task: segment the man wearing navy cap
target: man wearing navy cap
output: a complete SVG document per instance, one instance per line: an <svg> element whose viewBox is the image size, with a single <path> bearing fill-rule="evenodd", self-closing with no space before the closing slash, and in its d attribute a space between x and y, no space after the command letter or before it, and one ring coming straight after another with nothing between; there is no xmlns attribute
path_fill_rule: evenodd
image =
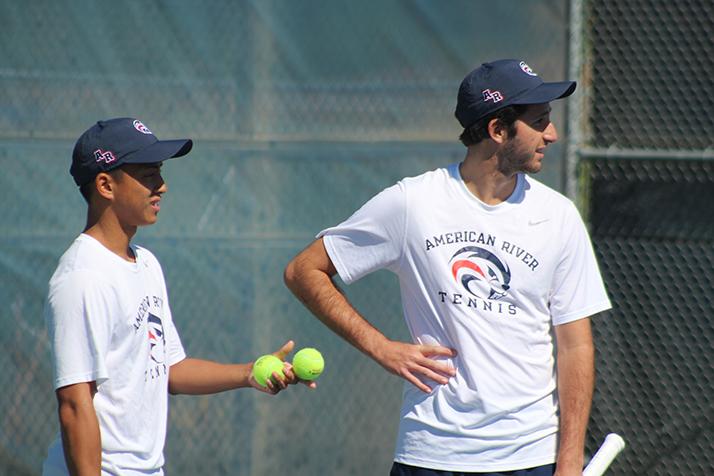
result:
<svg viewBox="0 0 714 476"><path fill-rule="evenodd" d="M594 383L594 352L589 317L610 307L587 231L572 201L527 175L539 172L548 146L559 138L550 118L550 102L573 94L575 82L546 83L522 60L501 60L483 64L466 76L459 89L455 116L464 128L459 140L468 148L464 161L401 181L376 195L345 221L319 233L317 239L290 262L285 271L286 284L305 305L328 326L391 373L406 379L392 476L480 474L530 476L573 476L582 474L584 442ZM399 278L404 316L413 342L393 342L370 324L336 288L331 278L337 273L348 284L380 268L391 269Z"/></svg>
<svg viewBox="0 0 714 476"><path fill-rule="evenodd" d="M248 386L273 394L298 381L288 363L284 370L284 376L262 388L251 376L252 364L224 364L187 357L172 318L162 269L154 255L144 248L130 243L138 227L156 223L161 200L168 188L161 175L162 161L188 154L192 147L191 139L161 141L140 121L129 117L98 122L80 136L74 148L70 172L88 204L86 227L61 258L50 283L45 315L49 332L54 368L54 385L58 402L60 433L49 449L42 475L161 475L168 408L168 393L207 394ZM294 343L290 341L275 353L282 359L292 350Z"/></svg>

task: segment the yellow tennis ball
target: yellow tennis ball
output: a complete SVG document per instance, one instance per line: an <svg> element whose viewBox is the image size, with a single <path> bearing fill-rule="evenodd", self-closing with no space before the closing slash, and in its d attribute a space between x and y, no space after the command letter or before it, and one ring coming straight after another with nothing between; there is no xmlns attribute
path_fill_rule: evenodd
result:
<svg viewBox="0 0 714 476"><path fill-rule="evenodd" d="M298 377L303 380L313 380L320 376L324 369L324 361L323 357L319 351L313 348L304 348L296 353L292 361L293 370Z"/></svg>
<svg viewBox="0 0 714 476"><path fill-rule="evenodd" d="M252 373L256 381L262 386L267 386L267 382L272 376L273 372L277 372L282 377L284 377L283 370L284 363L277 357L271 354L267 354L258 358L253 365Z"/></svg>

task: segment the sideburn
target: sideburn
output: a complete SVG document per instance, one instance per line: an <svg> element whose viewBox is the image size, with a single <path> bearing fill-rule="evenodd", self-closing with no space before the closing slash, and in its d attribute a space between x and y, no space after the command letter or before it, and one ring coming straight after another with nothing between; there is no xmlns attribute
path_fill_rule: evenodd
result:
<svg viewBox="0 0 714 476"><path fill-rule="evenodd" d="M505 176L510 177L519 172L526 172L526 166L531 158L530 155L520 153L517 147L515 139L516 133L516 129L515 124L510 124L507 128L508 138L499 152L498 157L497 170Z"/></svg>

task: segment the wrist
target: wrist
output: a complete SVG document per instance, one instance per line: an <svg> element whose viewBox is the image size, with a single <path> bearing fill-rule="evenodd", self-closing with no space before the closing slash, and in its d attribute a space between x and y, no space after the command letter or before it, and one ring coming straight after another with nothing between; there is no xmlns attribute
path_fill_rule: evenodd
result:
<svg viewBox="0 0 714 476"><path fill-rule="evenodd" d="M386 338L383 334L377 332L374 338L369 340L369 343L362 348L363 352L368 356L380 364L385 358L385 356L390 340Z"/></svg>
<svg viewBox="0 0 714 476"><path fill-rule="evenodd" d="M561 474L581 474L584 464L584 458L582 454L578 455L574 454L559 454L556 462L556 466L558 470Z"/></svg>
<svg viewBox="0 0 714 476"><path fill-rule="evenodd" d="M251 387L250 379L252 372L254 361L248 363L242 364L235 364L235 372L236 384L237 382L236 388L242 388Z"/></svg>

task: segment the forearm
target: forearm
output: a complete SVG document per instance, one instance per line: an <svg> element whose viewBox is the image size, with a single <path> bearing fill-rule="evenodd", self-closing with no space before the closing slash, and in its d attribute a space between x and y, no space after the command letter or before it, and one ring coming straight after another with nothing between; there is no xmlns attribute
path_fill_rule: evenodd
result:
<svg viewBox="0 0 714 476"><path fill-rule="evenodd" d="M98 421L91 398L78 400L67 399L59 397L58 409L62 441L66 463L71 475L76 476L89 476L99 475L101 470L101 439Z"/></svg>
<svg viewBox="0 0 714 476"><path fill-rule="evenodd" d="M170 367L169 373L169 393L174 394L183 394L200 395L217 393L238 388L250 386L249 380L251 369L251 364L224 364L206 360L187 358Z"/></svg>
<svg viewBox="0 0 714 476"><path fill-rule="evenodd" d="M455 375L455 370L445 362L431 359L435 356L455 357L455 350L437 345L424 345L394 341L387 338L358 313L332 281L332 276L337 272L324 247L322 240L316 240L287 265L284 277L286 284L301 302L328 327L358 349L373 359L388 371L405 379L421 390L428 393L433 389L422 381L422 376L441 384L446 384L449 377Z"/></svg>
<svg viewBox="0 0 714 476"><path fill-rule="evenodd" d="M580 344L574 347L558 350L558 390L560 410L560 424L558 462L559 474L581 474L583 463L584 443L592 401L594 382L594 348L591 342Z"/></svg>
<svg viewBox="0 0 714 476"><path fill-rule="evenodd" d="M286 284L296 297L316 316L327 326L359 350L373 358L377 357L379 346L387 341L386 337L363 317L357 311L339 290L332 280L331 276L322 270L302 267L298 259L295 265L291 266L286 270L285 279Z"/></svg>

